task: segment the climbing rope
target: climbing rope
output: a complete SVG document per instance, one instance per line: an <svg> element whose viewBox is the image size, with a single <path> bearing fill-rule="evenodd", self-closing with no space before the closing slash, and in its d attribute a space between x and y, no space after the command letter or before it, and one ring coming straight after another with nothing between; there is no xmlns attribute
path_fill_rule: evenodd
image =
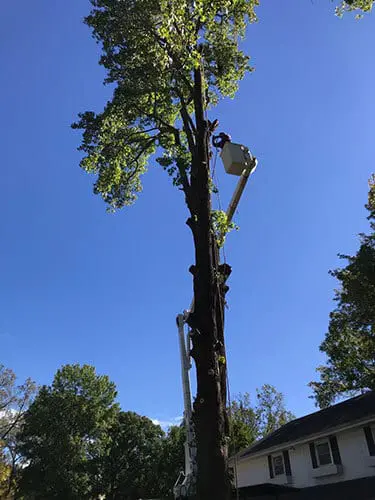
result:
<svg viewBox="0 0 375 500"><path fill-rule="evenodd" d="M211 171L212 181L216 188L217 205L220 211L222 210L222 205L220 195L219 181L217 175L216 168L218 153L219 148L215 147L215 153L213 162L212 173ZM226 377L227 397L228 415L230 421L232 416L232 405L230 389L227 360L225 360L226 366ZM234 484L236 495L236 499L239 500L238 476L237 457L237 453L234 456ZM227 262L226 257L225 246L225 242L224 242L221 249L223 256L223 261L226 265ZM224 316L223 305L222 300L219 300L220 314L224 321ZM220 283L217 283L218 291L220 299L221 297ZM231 425L230 430L230 438L233 438L232 431L233 427ZM219 260L220 258L220 250L219 252Z"/></svg>

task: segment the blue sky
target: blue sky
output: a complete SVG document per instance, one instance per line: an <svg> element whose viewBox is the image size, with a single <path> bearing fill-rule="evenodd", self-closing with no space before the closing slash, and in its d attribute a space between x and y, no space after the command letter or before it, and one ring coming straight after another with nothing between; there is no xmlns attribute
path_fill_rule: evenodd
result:
<svg viewBox="0 0 375 500"><path fill-rule="evenodd" d="M29 2L24 0L3 3L0 21L0 103L2 122L0 141L2 179L0 267L0 362L14 369L21 379L30 376L40 383L50 383L56 369L64 363L91 363L117 383L121 406L166 422L183 413L175 316L191 303L191 282L188 270L193 258L191 237L184 223L187 214L180 191L175 190L164 172L153 166L144 178L144 191L135 206L109 216L101 200L92 194L92 179L78 168L80 135L69 128L77 113L89 109L100 111L111 91L102 85L104 73L97 63L98 49L81 20L88 11L89 1L83 0ZM249 27L245 48L257 70L245 79L235 100L224 101L212 115L235 140L249 146L259 159L259 168L248 185L236 218L241 230L229 237L226 247L227 261L233 266L226 333L232 394L254 390L264 383L272 383L285 394L288 407L299 416L314 409L307 383L315 377L314 368L325 359L317 351L326 331L335 283L327 271L338 264L337 253L355 252L358 232L367 229L364 207L368 177L374 169L375 69L372 49L375 45L374 15L357 22L350 15L341 21L334 16L334 6L329 0L292 0L266 3L259 9L259 24ZM223 205L229 200L237 179L223 174L219 163Z"/></svg>

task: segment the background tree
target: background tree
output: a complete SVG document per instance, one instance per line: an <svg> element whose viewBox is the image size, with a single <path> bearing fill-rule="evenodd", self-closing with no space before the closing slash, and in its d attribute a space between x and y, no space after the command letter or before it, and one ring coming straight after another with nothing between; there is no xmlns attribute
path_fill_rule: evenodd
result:
<svg viewBox="0 0 375 500"><path fill-rule="evenodd" d="M14 488L17 471L21 458L17 452L17 435L25 413L36 391L35 383L28 379L22 384L18 385L15 373L4 365L0 365L0 488L1 494L5 497L9 495Z"/></svg>
<svg viewBox="0 0 375 500"><path fill-rule="evenodd" d="M256 397L253 404L249 393L241 394L235 397L228 410L230 426L229 454L232 455L249 446L257 440L264 437L296 417L285 407L284 395L271 385L267 384L256 390ZM184 446L185 434L183 425L170 428L168 433L164 440L163 450L159 475L159 495L163 498L170 498L173 485L180 471L184 469Z"/></svg>
<svg viewBox="0 0 375 500"><path fill-rule="evenodd" d="M371 230L368 235L361 234L359 251L353 256L339 255L349 263L344 268L336 269L330 273L340 282L340 287L335 293L336 308L331 311L328 332L319 349L328 356L327 365L318 367L321 381L309 383L313 389L317 404L321 407L325 407L333 403L337 398L355 394L370 389L375 390L375 176L370 179L370 187L367 206Z"/></svg>
<svg viewBox="0 0 375 500"><path fill-rule="evenodd" d="M263 437L272 432L296 417L293 414L285 408L285 399L283 394L277 391L275 387L268 384L264 384L259 391L257 388L257 402L256 409L257 423L260 435L260 437Z"/></svg>
<svg viewBox="0 0 375 500"><path fill-rule="evenodd" d="M174 426L170 427L163 441L162 451L158 476L159 478L159 496L162 498L173 498L173 487L181 471L184 471L185 467L185 453L184 449L185 439L185 430L182 424L181 426Z"/></svg>
<svg viewBox="0 0 375 500"><path fill-rule="evenodd" d="M230 442L230 454L232 455L249 446L257 440L276 430L283 425L296 417L285 408L285 403L283 394L277 391L275 387L268 384L266 384L256 391L257 394L256 403L252 405L250 395L251 394L247 393L238 396L232 401L229 414L231 427Z"/></svg>
<svg viewBox="0 0 375 500"><path fill-rule="evenodd" d="M12 430L22 418L36 390L35 384L31 379L27 379L24 384L18 385L17 386L15 373L10 369L0 364L0 440L5 441L7 437Z"/></svg>
<svg viewBox="0 0 375 500"><path fill-rule="evenodd" d="M197 395L194 406L194 419L197 439L198 495L200 499L227 499L230 493L225 436L227 432L226 405L226 373L224 335L224 306L225 282L230 272L229 266L220 266L211 206L212 179L210 169L209 140L215 125L208 121L206 113L222 96L234 96L239 81L249 68L248 57L238 48L248 21L255 21L255 8L259 0L119 0L90 0L93 8L86 21L104 51L100 61L107 71L106 83L114 84L115 88L112 99L101 114L87 112L80 115L80 121L73 127L83 129L83 140L81 148L85 155L81 163L83 170L96 175L94 191L102 196L111 210L132 204L141 188L141 175L145 173L151 154L158 152L156 162L166 169L175 184L183 191L190 216L187 223L192 232L195 250L195 263L192 268L195 304L188 321L193 333L192 355L197 370Z"/></svg>
<svg viewBox="0 0 375 500"><path fill-rule="evenodd" d="M141 498L154 498L159 495L160 487L159 469L161 462L164 432L148 418L140 416L133 412L120 412L117 419L110 429L110 443L107 455L104 460L101 474L106 484L106 499L113 500L137 500Z"/></svg>
<svg viewBox="0 0 375 500"><path fill-rule="evenodd" d="M105 376L97 375L93 366L66 365L57 371L51 386L43 386L25 415L22 430L19 436L20 444L19 449L28 464L22 471L20 486L20 493L42 499L61 498L83 500L104 492L100 467L108 445L108 432L118 413L118 405L114 402L116 395L115 385Z"/></svg>
<svg viewBox="0 0 375 500"><path fill-rule="evenodd" d="M12 469L6 456L4 447L4 443L0 440L0 498L6 498L11 488L11 477Z"/></svg>
<svg viewBox="0 0 375 500"><path fill-rule="evenodd" d="M247 447L257 439L259 435L259 431L256 419L256 409L252 406L249 392L237 396L231 403L229 411L230 431L229 454L232 455Z"/></svg>

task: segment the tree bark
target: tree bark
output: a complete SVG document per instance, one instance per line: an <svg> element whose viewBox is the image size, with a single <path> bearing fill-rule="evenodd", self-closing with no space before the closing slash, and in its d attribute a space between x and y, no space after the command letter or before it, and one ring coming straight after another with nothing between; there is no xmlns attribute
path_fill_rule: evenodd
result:
<svg viewBox="0 0 375 500"><path fill-rule="evenodd" d="M194 404L193 418L195 427L197 446L197 465L198 469L197 486L197 500L228 500L230 496L230 483L227 468L227 449L226 436L227 432L226 405L226 366L224 340L224 315L223 284L220 277L217 242L211 227L211 196L209 162L208 127L204 115L205 105L204 101L203 78L201 68L197 68L194 73L194 101L196 125L196 144L191 173L190 205L191 215L189 222L193 235L195 250L195 265L192 270L194 287L194 309L187 320L192 330L192 356L195 362L197 379L197 395Z"/></svg>

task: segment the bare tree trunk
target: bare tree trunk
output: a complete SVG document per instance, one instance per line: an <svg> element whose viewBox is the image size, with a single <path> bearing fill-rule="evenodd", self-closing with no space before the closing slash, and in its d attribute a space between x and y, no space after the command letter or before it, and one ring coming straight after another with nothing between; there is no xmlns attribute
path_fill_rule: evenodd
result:
<svg viewBox="0 0 375 500"><path fill-rule="evenodd" d="M217 243L211 227L211 200L208 137L208 125L204 117L204 100L201 68L195 69L194 80L195 93L194 100L196 124L196 154L194 155L191 176L190 205L192 213L188 223L192 230L195 248L195 265L191 268L194 284L194 310L188 320L193 332L192 341L193 345L192 354L196 365L197 383L197 395L194 405L194 420L197 443L197 464L198 468L197 489L197 500L228 500L230 496L230 483L227 469L226 418L226 372L223 321L224 317L223 287L220 278Z"/></svg>

